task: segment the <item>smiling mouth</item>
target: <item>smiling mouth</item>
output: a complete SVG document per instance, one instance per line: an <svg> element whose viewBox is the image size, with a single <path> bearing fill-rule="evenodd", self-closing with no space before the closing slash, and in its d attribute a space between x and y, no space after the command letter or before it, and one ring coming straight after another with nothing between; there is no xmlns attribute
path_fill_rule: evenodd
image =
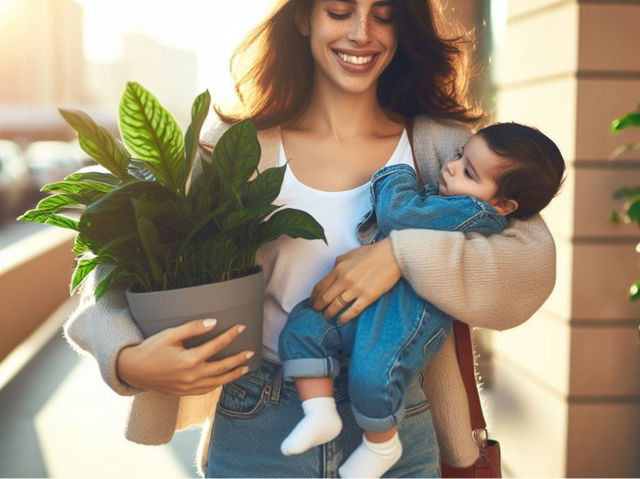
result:
<svg viewBox="0 0 640 479"><path fill-rule="evenodd" d="M362 56L349 55L345 53L338 51L333 50L337 55L343 62L348 63L352 65L365 65L369 63L374 59L377 54Z"/></svg>

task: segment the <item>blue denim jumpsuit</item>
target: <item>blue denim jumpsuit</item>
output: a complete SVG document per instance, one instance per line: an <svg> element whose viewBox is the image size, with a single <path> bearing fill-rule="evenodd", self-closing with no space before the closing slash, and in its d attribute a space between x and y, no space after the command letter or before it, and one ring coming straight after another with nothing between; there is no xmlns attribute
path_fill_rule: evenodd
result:
<svg viewBox="0 0 640 479"><path fill-rule="evenodd" d="M444 342L452 324L452 318L418 296L406 280L401 279L392 289L372 304L355 319L345 324L340 323L337 317L329 321L311 307L308 299L301 302L293 309L279 339L279 353L282 361L284 380L291 380L296 377L336 377L340 371L341 359L349 357L349 394L355 419L361 428L375 432L386 431L398 423L404 415L403 394L416 375L435 354ZM387 237L392 230L413 228L482 233L486 235L501 232L509 222L487 203L469 196L438 196L438 189L430 186L420 187L414 170L405 163L384 167L373 175L370 188L372 209L357 226L362 244L367 244Z"/></svg>

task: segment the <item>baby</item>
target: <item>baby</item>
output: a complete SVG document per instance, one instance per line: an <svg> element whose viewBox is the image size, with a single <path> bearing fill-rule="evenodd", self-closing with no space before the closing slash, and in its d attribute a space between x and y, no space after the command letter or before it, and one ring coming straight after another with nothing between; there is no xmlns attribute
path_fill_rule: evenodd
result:
<svg viewBox="0 0 640 479"><path fill-rule="evenodd" d="M308 299L295 306L280 336L279 349L285 380L294 380L302 401L304 417L282 443L281 450L286 455L297 454L336 438L342 426L333 395L333 378L339 374L342 358L349 357L349 391L355 419L364 431L363 441L339 469L341 477L380 477L402 456L402 445L397 433L397 425L404 413L403 394L409 384L441 347L451 329L453 319L417 295L406 280L401 279L395 286L352 321L342 325L338 318L350 305L329 321L311 307ZM404 163L381 168L371 178L372 209L357 226L361 243L367 244L387 237L392 230L419 228L491 234L498 233L508 226L508 218L525 219L541 211L557 193L561 185L565 166L560 151L551 140L536 129L514 123L490 125L473 135L455 158L441 168L438 186L427 185L419 187L414 169Z"/></svg>

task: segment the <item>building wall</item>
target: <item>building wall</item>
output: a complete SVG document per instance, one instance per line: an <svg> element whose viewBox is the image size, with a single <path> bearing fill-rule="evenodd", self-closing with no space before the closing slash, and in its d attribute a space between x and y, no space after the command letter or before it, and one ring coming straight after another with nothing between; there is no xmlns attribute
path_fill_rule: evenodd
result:
<svg viewBox="0 0 640 479"><path fill-rule="evenodd" d="M608 134L610 120L634 109L640 101L640 28L640 1L509 0L505 34L496 51L497 121L513 120L537 126L557 142L568 164L567 178L562 193L543 214L555 238L557 249L557 281L555 291L534 318L519 328L493 335L494 372L493 433L502 442L506 471L515 476L564 477L631 477L640 475L640 350L637 339L640 305L626 300L628 285L640 276L638 255L633 249L639 238L635 225L613 226L606 222L609 211L621 206L611 198L611 192L624 185L640 184L640 155L637 151L612 162L609 157L615 146L633 140L633 133Z"/></svg>

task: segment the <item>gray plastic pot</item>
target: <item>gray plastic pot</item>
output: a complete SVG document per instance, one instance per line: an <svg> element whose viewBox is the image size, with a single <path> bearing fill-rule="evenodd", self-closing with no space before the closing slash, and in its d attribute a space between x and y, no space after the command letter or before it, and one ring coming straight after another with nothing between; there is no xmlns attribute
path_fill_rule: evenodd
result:
<svg viewBox="0 0 640 479"><path fill-rule="evenodd" d="M179 289L143 293L125 292L133 318L140 328L145 338L153 335L167 328L175 327L195 319L216 318L218 323L211 332L183 341L186 348L197 346L240 323L246 325L246 330L224 350L210 357L208 361L219 360L244 350L252 350L256 354L245 364L253 370L260 367L262 344L264 281L262 269L258 272L247 276L226 281Z"/></svg>

